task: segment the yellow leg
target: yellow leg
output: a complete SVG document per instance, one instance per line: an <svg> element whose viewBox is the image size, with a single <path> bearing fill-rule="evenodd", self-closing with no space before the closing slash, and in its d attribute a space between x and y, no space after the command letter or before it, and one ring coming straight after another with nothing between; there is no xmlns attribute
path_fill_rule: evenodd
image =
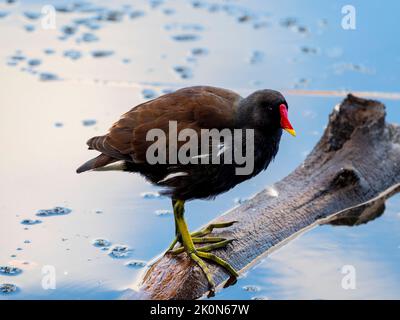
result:
<svg viewBox="0 0 400 320"><path fill-rule="evenodd" d="M222 247L224 243L225 245L231 242L226 242L224 238L220 237L221 238L213 237L203 237L211 233L214 229L219 228L224 228L229 227L238 222L239 221L228 221L230 222L216 223L212 223L200 230L190 234L192 238L194 243L202 243L217 242L221 242L221 245L214 247L214 249ZM166 251L169 252L176 253L177 249L173 250L175 246L180 240L180 235L177 226L176 222L176 218L174 218L175 222L176 236ZM211 239L219 239L218 241L214 241ZM173 206L175 205L175 201L173 201ZM179 252L183 252L180 249ZM183 247L177 248L182 249Z"/></svg>
<svg viewBox="0 0 400 320"><path fill-rule="evenodd" d="M223 267L232 277L236 278L238 275L235 269L228 263L222 259L206 251L209 251L230 243L233 240L224 240L220 238L209 238L208 242L215 242L210 245L202 247L196 249L191 234L189 233L187 225L184 218L184 201L180 200L173 201L174 207L174 215L176 224L177 232L184 247L171 251L177 254L186 251L190 258L197 263L202 270L206 277L211 291L214 291L215 284L212 278L209 270L202 258L209 260ZM207 242L207 240L202 242ZM172 247L175 245L176 241Z"/></svg>

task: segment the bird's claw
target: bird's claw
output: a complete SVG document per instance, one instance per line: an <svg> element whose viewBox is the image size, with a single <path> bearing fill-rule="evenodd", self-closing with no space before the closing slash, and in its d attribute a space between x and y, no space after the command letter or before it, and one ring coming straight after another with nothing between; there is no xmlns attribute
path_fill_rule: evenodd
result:
<svg viewBox="0 0 400 320"><path fill-rule="evenodd" d="M216 223L212 223L200 230L192 233L190 234L192 238L194 243L216 242L225 240L224 238L212 237L203 237L211 233L214 229L219 228L225 228L229 227L238 222L239 221L227 221L229 222ZM167 250L167 252L172 252L177 242L181 242L180 241L177 236L170 245ZM213 241L210 239L218 239L220 240ZM199 240L201 239L206 239L205 241Z"/></svg>
<svg viewBox="0 0 400 320"><path fill-rule="evenodd" d="M218 242L214 242L208 245L196 247L196 250L199 251L204 252L208 252L216 249L225 247L226 246L236 240L237 239L231 239L217 238L220 239ZM185 251L184 247L182 246L175 249L173 249L166 252L175 255L179 254ZM197 243L210 243L211 241L208 242L206 241L202 242L194 242Z"/></svg>

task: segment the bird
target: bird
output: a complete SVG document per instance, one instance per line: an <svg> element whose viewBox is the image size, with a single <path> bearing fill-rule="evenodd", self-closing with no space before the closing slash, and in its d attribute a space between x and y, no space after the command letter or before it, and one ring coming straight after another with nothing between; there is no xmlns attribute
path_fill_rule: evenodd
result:
<svg viewBox="0 0 400 320"><path fill-rule="evenodd" d="M212 253L213 250L224 247L235 240L209 236L215 228L228 228L238 221L234 221L212 224L194 233L190 233L184 217L185 202L197 199L212 199L265 170L277 154L283 130L296 137L296 133L288 118L288 104L285 98L279 91L268 89L257 90L246 97L227 89L209 86L194 86L180 89L140 104L123 114L119 120L112 125L107 134L93 137L87 141L88 148L100 152L98 156L86 162L77 169L77 173L89 171L122 171L141 174L151 183L162 188L160 193L171 198L175 224L175 238L166 252L174 255L186 253L201 269L207 279L210 294L215 291L215 283L205 261L220 265L230 276L231 282L236 280L238 273L229 263ZM149 160L148 151L154 143L147 135L154 129L162 130L169 136L171 128L170 123L174 123L178 133L189 132L189 138L196 134L202 136L204 130L224 130L229 133L236 131L243 132L237 136L243 138L245 130L252 132L253 154L253 170L247 174L236 174L240 164L236 160L223 162L228 158L225 153L229 148L233 148L234 144L228 144L219 145L217 157L222 157L222 161L199 163L204 158L211 157L210 153L202 153L199 146L197 154L189 159L197 159L197 163L173 161L169 158L164 162L154 163ZM167 150L159 151L169 155L179 149L187 140L175 143L163 138ZM244 148L250 147L249 139L242 139L239 144ZM214 141L210 140L205 142L209 151Z"/></svg>

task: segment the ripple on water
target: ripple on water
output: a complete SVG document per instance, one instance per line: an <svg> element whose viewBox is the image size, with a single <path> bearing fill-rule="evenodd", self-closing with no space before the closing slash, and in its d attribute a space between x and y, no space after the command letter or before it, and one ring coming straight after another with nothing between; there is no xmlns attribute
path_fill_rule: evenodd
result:
<svg viewBox="0 0 400 320"><path fill-rule="evenodd" d="M176 11L172 8L165 8L164 10L163 8L163 13L166 15L171 15L175 14Z"/></svg>
<svg viewBox="0 0 400 320"><path fill-rule="evenodd" d="M296 26L298 22L297 18L293 17L288 17L283 19L282 19L280 23L282 27L289 28Z"/></svg>
<svg viewBox="0 0 400 320"><path fill-rule="evenodd" d="M82 36L82 41L87 42L94 42L99 40L99 39L95 34L91 33L84 33Z"/></svg>
<svg viewBox="0 0 400 320"><path fill-rule="evenodd" d="M247 198L235 198L234 200L234 204L236 205L240 205L245 203L249 201L249 199Z"/></svg>
<svg viewBox="0 0 400 320"><path fill-rule="evenodd" d="M24 27L25 31L29 32L33 32L35 30L35 26L30 24L26 24L28 25L24 25Z"/></svg>
<svg viewBox="0 0 400 320"><path fill-rule="evenodd" d="M42 81L53 81L61 79L56 75L57 74L47 72L43 72L39 74L39 80Z"/></svg>
<svg viewBox="0 0 400 320"><path fill-rule="evenodd" d="M42 51L47 55L51 55L55 53L55 50L50 48L47 48Z"/></svg>
<svg viewBox="0 0 400 320"><path fill-rule="evenodd" d="M75 26L71 25L66 25L62 27L61 30L65 36L69 36L73 35L77 32L77 28Z"/></svg>
<svg viewBox="0 0 400 320"><path fill-rule="evenodd" d="M3 294L9 294L17 292L18 288L16 285L8 283L2 283L4 284L0 284L0 293Z"/></svg>
<svg viewBox="0 0 400 320"><path fill-rule="evenodd" d="M143 17L145 14L145 12L140 10L134 10L136 11L132 11L130 14L130 18L133 19L135 19L141 17Z"/></svg>
<svg viewBox="0 0 400 320"><path fill-rule="evenodd" d="M156 199L161 198L161 197L160 193L156 192L143 192L140 194L143 199Z"/></svg>
<svg viewBox="0 0 400 320"><path fill-rule="evenodd" d="M110 56L114 54L114 51L108 50L95 50L91 52L92 56L95 58L99 58L106 57Z"/></svg>
<svg viewBox="0 0 400 320"><path fill-rule="evenodd" d="M124 12L116 10L108 10L101 12L98 17L99 20L105 21L118 22L122 21L124 14Z"/></svg>
<svg viewBox="0 0 400 320"><path fill-rule="evenodd" d="M91 30L97 30L101 28L101 26L97 21L95 18L78 18L73 20L74 24L79 25L85 26L87 28Z"/></svg>
<svg viewBox="0 0 400 320"><path fill-rule="evenodd" d="M195 48L194 47L191 51L191 54L194 56L204 56L208 54L208 49L199 47Z"/></svg>
<svg viewBox="0 0 400 320"><path fill-rule="evenodd" d="M269 300L269 298L264 296L254 296L256 297L252 297L251 300Z"/></svg>
<svg viewBox="0 0 400 320"><path fill-rule="evenodd" d="M307 46L302 46L301 48L300 46L300 51L305 54L317 54L319 51L319 49L315 47Z"/></svg>
<svg viewBox="0 0 400 320"><path fill-rule="evenodd" d="M180 76L181 79L188 79L192 77L193 76L192 71L189 67L178 65L180 66L176 66L172 69Z"/></svg>
<svg viewBox="0 0 400 320"><path fill-rule="evenodd" d="M26 11L24 12L23 13L23 14L27 19L32 20L36 20L40 18L41 14L42 13L30 11Z"/></svg>
<svg viewBox="0 0 400 320"><path fill-rule="evenodd" d="M264 52L258 50L254 50L249 58L249 63L252 64L256 64L260 63L264 60L264 56L265 56Z"/></svg>
<svg viewBox="0 0 400 320"><path fill-rule="evenodd" d="M23 219L20 223L24 225L34 225L42 223L42 221L37 219Z"/></svg>
<svg viewBox="0 0 400 320"><path fill-rule="evenodd" d="M28 65L32 67L39 66L41 64L41 60L39 59L31 59L27 61Z"/></svg>
<svg viewBox="0 0 400 320"><path fill-rule="evenodd" d="M198 35L194 34L180 34L172 36L172 39L176 41L183 42L195 41L199 39L200 37Z"/></svg>
<svg viewBox="0 0 400 320"><path fill-rule="evenodd" d="M82 121L83 126L87 126L86 127L95 125L98 122L94 119L86 119Z"/></svg>
<svg viewBox="0 0 400 320"><path fill-rule="evenodd" d="M0 275L4 275L11 276L20 275L18 274L22 273L22 269L16 267L10 266L0 266Z"/></svg>
<svg viewBox="0 0 400 320"><path fill-rule="evenodd" d="M9 12L4 11L0 11L0 18L2 18L6 17L9 13Z"/></svg>
<svg viewBox="0 0 400 320"><path fill-rule="evenodd" d="M36 215L39 216L43 217L54 216L66 215L72 212L72 210L68 208L64 207L60 207L58 206L51 209L42 209L37 212Z"/></svg>
<svg viewBox="0 0 400 320"><path fill-rule="evenodd" d="M73 60L77 60L77 59L81 58L82 55L80 51L76 50L67 50L63 52L64 57L65 57L69 58Z"/></svg>
<svg viewBox="0 0 400 320"><path fill-rule="evenodd" d="M152 99L156 97L157 95L156 91L155 91L151 89L143 89L142 91L142 95L144 99Z"/></svg>
<svg viewBox="0 0 400 320"><path fill-rule="evenodd" d="M93 246L102 248L106 247L109 247L111 244L112 243L108 240L103 238L97 238L92 241Z"/></svg>
<svg viewBox="0 0 400 320"><path fill-rule="evenodd" d="M242 290L249 292L259 292L260 290L261 289L257 286L253 285L248 285L241 288L244 289Z"/></svg>
<svg viewBox="0 0 400 320"><path fill-rule="evenodd" d="M26 59L26 57L19 52L17 52L17 53L11 56L10 59L16 61L22 61Z"/></svg>
<svg viewBox="0 0 400 320"><path fill-rule="evenodd" d="M171 215L173 212L171 210L165 209L158 209L160 210L155 210L155 214L158 216L162 217Z"/></svg>
<svg viewBox="0 0 400 320"><path fill-rule="evenodd" d="M69 5L67 4L59 4L61 5L56 5L55 8L57 12L64 13L70 13L74 11L74 7L70 4Z"/></svg>
<svg viewBox="0 0 400 320"><path fill-rule="evenodd" d="M145 261L139 260L132 260L128 262L124 265L130 268L138 269L141 268L145 267L147 263Z"/></svg>
<svg viewBox="0 0 400 320"><path fill-rule="evenodd" d="M108 253L110 257L120 259L129 257L132 251L127 245L115 245L109 249L109 253Z"/></svg>

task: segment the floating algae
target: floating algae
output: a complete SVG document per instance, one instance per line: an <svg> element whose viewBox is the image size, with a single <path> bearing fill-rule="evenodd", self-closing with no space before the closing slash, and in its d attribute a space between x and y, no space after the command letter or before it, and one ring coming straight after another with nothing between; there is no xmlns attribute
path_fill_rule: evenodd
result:
<svg viewBox="0 0 400 320"><path fill-rule="evenodd" d="M124 265L130 268L142 268L148 264L144 261L140 260L132 260L128 262Z"/></svg>
<svg viewBox="0 0 400 320"><path fill-rule="evenodd" d="M102 238L97 238L92 241L93 246L98 247L107 247L111 245L111 242L109 240Z"/></svg>
<svg viewBox="0 0 400 320"><path fill-rule="evenodd" d="M143 199L154 199L161 198L161 195L157 192L144 192L140 194Z"/></svg>
<svg viewBox="0 0 400 320"><path fill-rule="evenodd" d="M14 276L19 274L23 272L22 271L20 268L9 266L0 266L0 275L3 275Z"/></svg>
<svg viewBox="0 0 400 320"><path fill-rule="evenodd" d="M257 286L253 285L248 285L241 288L244 289L242 290L249 292L259 292L260 290L261 289Z"/></svg>
<svg viewBox="0 0 400 320"><path fill-rule="evenodd" d="M80 51L76 50L68 50L64 51L64 52L63 56L69 58L73 60L77 60L77 59L81 58L82 55Z"/></svg>
<svg viewBox="0 0 400 320"><path fill-rule="evenodd" d="M172 36L172 39L176 41L182 42L195 41L199 39L200 37L198 35L194 34L180 34Z"/></svg>
<svg viewBox="0 0 400 320"><path fill-rule="evenodd" d="M23 14L27 19L32 20L36 20L40 18L41 14L42 13L30 11L25 11Z"/></svg>
<svg viewBox="0 0 400 320"><path fill-rule="evenodd" d="M16 285L7 283L2 283L4 284L0 284L0 293L3 294L10 294L15 292L19 289L18 288Z"/></svg>
<svg viewBox="0 0 400 320"><path fill-rule="evenodd" d="M34 225L42 223L42 221L37 219L23 219L21 222L21 224L26 225Z"/></svg>
<svg viewBox="0 0 400 320"><path fill-rule="evenodd" d="M155 91L151 89L143 89L142 91L142 95L144 99L152 99L156 97L157 95L156 91Z"/></svg>
<svg viewBox="0 0 400 320"><path fill-rule="evenodd" d="M31 59L27 61L28 65L32 67L38 66L42 63L40 59Z"/></svg>
<svg viewBox="0 0 400 320"><path fill-rule="evenodd" d="M110 257L116 258L118 259L122 258L126 258L130 255L132 250L127 246L125 245L114 245L114 246L110 248L109 253L108 253Z"/></svg>
<svg viewBox="0 0 400 320"><path fill-rule="evenodd" d="M55 216L66 215L70 213L71 213L72 210L68 208L58 206L51 209L43 209L39 210L36 214L38 216L44 217Z"/></svg>
<svg viewBox="0 0 400 320"><path fill-rule="evenodd" d="M180 76L181 79L188 79L192 77L192 71L189 67L178 65L180 66L176 66L172 69Z"/></svg>
<svg viewBox="0 0 400 320"><path fill-rule="evenodd" d="M155 214L158 216L167 216L172 214L172 211L167 209L158 209L160 210L155 210Z"/></svg>
<svg viewBox="0 0 400 320"><path fill-rule="evenodd" d="M43 72L39 74L39 77L40 81L50 81L59 80L59 77L55 74L47 72Z"/></svg>
<svg viewBox="0 0 400 320"><path fill-rule="evenodd" d="M110 50L95 50L91 52L92 56L95 58L99 58L106 57L110 56L114 54L114 52Z"/></svg>
<svg viewBox="0 0 400 320"><path fill-rule="evenodd" d="M86 119L82 121L83 126L87 126L86 127L95 125L98 122L94 119Z"/></svg>

